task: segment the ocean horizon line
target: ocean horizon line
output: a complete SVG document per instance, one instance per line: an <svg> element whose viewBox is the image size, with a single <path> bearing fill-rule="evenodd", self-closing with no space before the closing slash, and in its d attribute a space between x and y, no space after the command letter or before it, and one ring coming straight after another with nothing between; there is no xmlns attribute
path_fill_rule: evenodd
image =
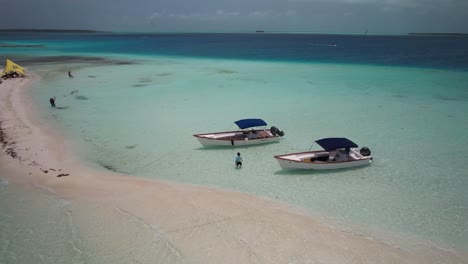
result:
<svg viewBox="0 0 468 264"><path fill-rule="evenodd" d="M196 31L160 31L142 30L144 31L132 30L106 30L84 29L68 29L46 28L21 28L15 29L9 28L0 29L0 33L18 33L16 32L25 33L67 33L100 34L104 33L109 34L130 34L128 35L137 34L286 34L325 35L345 35L383 36L464 36L468 35L468 32L393 32L368 32L364 31L348 32L334 32L312 31L292 31L270 30L259 29L232 31L202 31L204 30Z"/></svg>

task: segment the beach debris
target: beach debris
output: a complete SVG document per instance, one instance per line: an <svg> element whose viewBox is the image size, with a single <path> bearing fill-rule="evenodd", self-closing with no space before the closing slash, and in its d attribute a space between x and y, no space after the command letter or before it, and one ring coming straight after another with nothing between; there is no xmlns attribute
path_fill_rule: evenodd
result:
<svg viewBox="0 0 468 264"><path fill-rule="evenodd" d="M16 153L14 148L12 147L6 149L6 154L7 154L13 158L18 158L18 157L17 153Z"/></svg>
<svg viewBox="0 0 468 264"><path fill-rule="evenodd" d="M96 76L94 75L88 75L88 78L96 78Z"/></svg>
<svg viewBox="0 0 468 264"><path fill-rule="evenodd" d="M58 174L57 177L61 177L68 176L71 174Z"/></svg>
<svg viewBox="0 0 468 264"><path fill-rule="evenodd" d="M2 143L2 148L3 146L4 148L7 143L6 137L6 133L3 131L2 126L2 121L0 121L0 143Z"/></svg>
<svg viewBox="0 0 468 264"><path fill-rule="evenodd" d="M57 171L55 169L51 168L49 168L49 170L53 171Z"/></svg>
<svg viewBox="0 0 468 264"><path fill-rule="evenodd" d="M138 145L128 145L130 146L125 146L126 149L133 149Z"/></svg>
<svg viewBox="0 0 468 264"><path fill-rule="evenodd" d="M78 90L74 90L72 91L71 92L72 96L74 93L78 93Z"/></svg>
<svg viewBox="0 0 468 264"><path fill-rule="evenodd" d="M47 174L48 172L48 170L43 170L45 169L40 168L41 171Z"/></svg>

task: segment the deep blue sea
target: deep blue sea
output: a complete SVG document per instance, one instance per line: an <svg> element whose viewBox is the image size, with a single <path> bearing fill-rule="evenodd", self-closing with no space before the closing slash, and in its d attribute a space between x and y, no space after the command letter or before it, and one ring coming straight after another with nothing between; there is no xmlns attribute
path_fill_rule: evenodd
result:
<svg viewBox="0 0 468 264"><path fill-rule="evenodd" d="M468 142L468 36L399 36L284 34L257 33L247 34L123 34L115 33L74 34L41 33L0 33L0 58L10 58L43 78L32 94L44 119L54 123L76 144L77 152L89 165L150 178L225 188L278 200L305 208L313 214L337 220L347 229L399 245L402 238L440 246L468 249L468 166L464 149ZM307 151L315 140L326 137L346 137L372 150L374 161L370 167L329 172L282 171L273 156L292 152ZM204 149L192 135L197 133L223 131L235 128L233 122L245 118L261 118L285 131L286 135L280 143L241 149L244 162L243 170L234 170L233 162L237 149ZM65 108L59 111L48 106L48 98L57 96L57 105ZM67 74L70 69L76 78L70 79Z"/></svg>
<svg viewBox="0 0 468 264"><path fill-rule="evenodd" d="M122 34L115 33L71 34L43 33L0 33L0 43L5 42L23 44L42 44L46 46L34 48L36 52L64 53L127 54L151 55L250 60L297 62L316 62L408 66L468 70L468 36L435 36L393 35L389 36L371 35L273 34L264 33L254 34ZM19 48L3 49L3 54L22 54L23 49Z"/></svg>

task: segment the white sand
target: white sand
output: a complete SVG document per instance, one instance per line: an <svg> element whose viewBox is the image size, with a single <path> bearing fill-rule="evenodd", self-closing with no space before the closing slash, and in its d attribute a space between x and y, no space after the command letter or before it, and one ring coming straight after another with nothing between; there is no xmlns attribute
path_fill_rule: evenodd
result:
<svg viewBox="0 0 468 264"><path fill-rule="evenodd" d="M348 232L333 229L319 223L316 219L291 206L241 193L209 188L161 182L107 172L95 171L82 165L70 150L69 145L60 133L43 126L34 114L35 110L29 99L29 91L38 78L6 80L0 86L0 124L4 140L0 160L0 175L11 183L33 188L37 192L48 192L70 202L69 213L74 232L69 245L93 263L338 263L468 263L468 256L463 253L424 247L412 250L397 248L378 241ZM62 177L56 177L61 173L70 175Z"/></svg>

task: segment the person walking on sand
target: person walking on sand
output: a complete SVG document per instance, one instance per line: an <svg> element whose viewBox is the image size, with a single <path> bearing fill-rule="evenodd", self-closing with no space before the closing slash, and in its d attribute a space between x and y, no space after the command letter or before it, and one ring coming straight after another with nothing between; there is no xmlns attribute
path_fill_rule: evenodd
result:
<svg viewBox="0 0 468 264"><path fill-rule="evenodd" d="M68 76L71 78L73 78L73 74L72 76L71 71L68 71Z"/></svg>
<svg viewBox="0 0 468 264"><path fill-rule="evenodd" d="M238 168L242 167L242 162L243 160L241 156L240 152L238 152L236 158L235 157L235 162L236 168Z"/></svg>

